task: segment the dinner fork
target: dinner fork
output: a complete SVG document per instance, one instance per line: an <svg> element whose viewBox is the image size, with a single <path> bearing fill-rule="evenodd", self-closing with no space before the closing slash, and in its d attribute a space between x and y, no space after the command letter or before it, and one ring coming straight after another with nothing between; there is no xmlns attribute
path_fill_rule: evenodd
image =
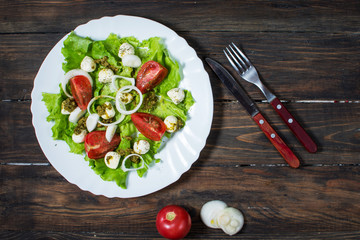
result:
<svg viewBox="0 0 360 240"><path fill-rule="evenodd" d="M306 132L289 112L281 102L261 81L258 74L257 70L243 52L233 43L226 47L223 51L232 66L240 76L243 79L257 86L262 92L268 101L273 107L294 134L307 150L311 153L315 153L317 150L317 146L314 142Z"/></svg>

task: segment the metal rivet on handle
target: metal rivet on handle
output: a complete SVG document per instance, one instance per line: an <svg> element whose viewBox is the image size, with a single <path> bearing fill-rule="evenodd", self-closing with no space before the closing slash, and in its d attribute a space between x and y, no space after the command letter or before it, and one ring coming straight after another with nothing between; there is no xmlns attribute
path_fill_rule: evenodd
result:
<svg viewBox="0 0 360 240"><path fill-rule="evenodd" d="M264 124L264 120L261 119L259 122L261 125Z"/></svg>
<svg viewBox="0 0 360 240"><path fill-rule="evenodd" d="M275 134L273 134L275 133L271 134L271 138L275 138Z"/></svg>
<svg viewBox="0 0 360 240"><path fill-rule="evenodd" d="M291 117L289 120L288 118L288 123L293 123L293 119Z"/></svg>
<svg viewBox="0 0 360 240"><path fill-rule="evenodd" d="M280 104L278 104L277 107L277 109L281 109L282 108Z"/></svg>

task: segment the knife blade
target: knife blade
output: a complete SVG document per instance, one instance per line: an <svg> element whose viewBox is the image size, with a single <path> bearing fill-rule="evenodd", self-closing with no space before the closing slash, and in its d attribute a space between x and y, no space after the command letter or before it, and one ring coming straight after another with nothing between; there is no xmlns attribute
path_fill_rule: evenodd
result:
<svg viewBox="0 0 360 240"><path fill-rule="evenodd" d="M294 168L298 168L300 165L300 161L296 156L271 126L258 109L255 103L245 92L237 82L232 76L224 67L214 60L210 58L205 58L206 61L218 77L222 82L230 91L234 96L243 106L248 112L252 118L257 124L266 136L282 156L289 165Z"/></svg>
<svg viewBox="0 0 360 240"><path fill-rule="evenodd" d="M236 81L228 71L224 68L217 62L214 60L210 58L205 58L206 61L222 82L234 96L243 106L253 118L259 111L255 103L245 92Z"/></svg>

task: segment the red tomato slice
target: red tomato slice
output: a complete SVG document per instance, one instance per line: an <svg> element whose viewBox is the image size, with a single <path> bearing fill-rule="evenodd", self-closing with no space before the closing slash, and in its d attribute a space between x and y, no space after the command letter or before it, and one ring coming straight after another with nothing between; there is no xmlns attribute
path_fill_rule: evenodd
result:
<svg viewBox="0 0 360 240"><path fill-rule="evenodd" d="M163 66L159 63L154 61L148 61L142 65L137 75L136 82L136 86L143 94L152 89L160 83L166 76L168 72L168 70Z"/></svg>
<svg viewBox="0 0 360 240"><path fill-rule="evenodd" d="M175 205L168 205L159 211L156 220L156 226L159 233L164 237L168 239L181 239L185 237L189 233L192 224L190 215L185 209L179 206Z"/></svg>
<svg viewBox="0 0 360 240"><path fill-rule="evenodd" d="M151 140L156 141L160 141L166 130L166 126L165 124L159 117L146 113L136 112L138 113L135 113L131 114L131 119L133 122L135 126L143 135Z"/></svg>
<svg viewBox="0 0 360 240"><path fill-rule="evenodd" d="M70 79L70 83L72 94L75 100L75 101L81 110L86 110L88 104L92 98L92 88L90 82L88 78L82 75L78 75Z"/></svg>
<svg viewBox="0 0 360 240"><path fill-rule="evenodd" d="M88 157L92 159L99 159L105 157L106 153L110 151L113 151L120 143L121 139L119 135L117 134L116 133L110 143L106 140L105 131L93 131L95 132L91 132L86 135L85 140L84 146Z"/></svg>

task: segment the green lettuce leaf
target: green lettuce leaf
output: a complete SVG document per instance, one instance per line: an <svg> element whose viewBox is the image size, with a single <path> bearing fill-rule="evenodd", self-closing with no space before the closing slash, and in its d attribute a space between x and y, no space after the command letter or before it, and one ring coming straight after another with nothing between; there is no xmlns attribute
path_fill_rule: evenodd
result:
<svg viewBox="0 0 360 240"><path fill-rule="evenodd" d="M187 119L187 113L189 109L194 103L195 102L190 92L186 90L185 91L185 97L184 101L176 105L166 96L162 96L162 97L159 101L159 102L154 109L150 111L150 113L164 119L168 116L171 115L175 116L179 118L185 123Z"/></svg>
<svg viewBox="0 0 360 240"><path fill-rule="evenodd" d="M104 41L95 41L92 43L92 47L90 52L90 56L94 59L100 59L107 55L108 59L108 63L120 69L122 69L122 64L120 60L119 62L119 58L118 56L111 53L107 50L105 46Z"/></svg>
<svg viewBox="0 0 360 240"><path fill-rule="evenodd" d="M160 37L154 37L143 41L140 45L140 47L149 49L146 54L143 54L143 63L148 61L153 60L159 63L168 69L168 74L165 78L159 85L154 88L154 90L157 94L166 95L167 91L178 86L181 80L181 77L179 71L179 67L178 63L173 61L170 57L169 54L162 41Z"/></svg>
<svg viewBox="0 0 360 240"><path fill-rule="evenodd" d="M79 144L74 142L72 139L72 135L75 127L75 125L69 122L68 117L70 116L61 114L61 104L64 99L61 93L57 94L46 93L42 93L43 98L42 101L44 101L46 106L49 113L49 115L46 120L55 122L52 128L53 135L53 139L58 140L64 140L68 144L70 148L70 152L78 154L82 154L84 151L84 144L82 143Z"/></svg>
<svg viewBox="0 0 360 240"><path fill-rule="evenodd" d="M99 175L103 180L108 181L115 181L118 186L124 189L126 189L127 186L126 181L128 173L123 171L118 167L117 169L112 169L107 167L105 163L103 158L101 159L94 160L89 158L85 155L85 160L89 161L89 165L97 175Z"/></svg>
<svg viewBox="0 0 360 240"><path fill-rule="evenodd" d="M134 122L128 121L127 123L121 125L120 128L121 136L123 137L127 136L131 136L137 133L137 130L134 124L132 123ZM127 115L129 121L130 120L131 120L131 118L129 114L128 117ZM123 120L122 124L125 121L127 120Z"/></svg>
<svg viewBox="0 0 360 240"><path fill-rule="evenodd" d="M142 58L142 63L152 60L156 61L168 69L168 76L153 90L160 99L153 109L146 111L163 119L169 115L173 115L179 118L185 123L187 119L187 113L190 107L194 104L194 100L190 92L185 89L185 100L181 103L177 105L171 102L167 94L170 89L178 87L181 80L180 67L177 62L172 60L161 38L157 37L150 38L141 42L133 36L121 38L115 34L110 34L105 40L99 41L94 41L89 38L77 36L74 32L71 32L65 41L61 51L65 59L62 65L63 70L67 72L70 70L80 68L80 63L85 56L89 56L95 59L100 59L107 55L110 64L118 69L117 74L126 77L135 77L140 68L135 69L123 66L121 59L118 55L119 46L126 42L135 47L135 54ZM72 141L72 135L76 124L68 122L68 115L61 114L61 102L67 98L60 87L60 94L43 93L43 98L49 113L47 120L55 123L52 128L53 138L57 140L64 140L70 146L70 152L80 154L84 154L84 143L78 144ZM132 148L134 142L143 139L150 143L150 151L142 156L146 164L144 169L137 170L138 177L142 177L146 174L148 167L160 161L160 159L155 159L155 154L164 147L165 142L152 141L141 134L138 134L138 131L131 121L131 116L127 115L123 121L119 124L119 130L122 140L117 149L125 149ZM121 170L121 161L117 169L111 169L107 167L103 159L93 160L85 156L85 160L89 162L89 166L105 181L115 181L118 186L125 189L128 173ZM97 63L97 68L94 72L90 73L94 81L94 96L103 95L115 96L108 84L103 84L98 81L98 73L104 67ZM117 81L120 87L128 85L128 81L122 79ZM136 96L134 101L126 107L132 109L134 104L139 101L139 96ZM96 104L100 104L107 99L98 99L92 108L93 112ZM135 168L140 166L140 164L129 162L127 167L131 166ZM171 137L171 134L165 134L166 137Z"/></svg>
<svg viewBox="0 0 360 240"><path fill-rule="evenodd" d="M89 38L84 38L77 35L73 32L71 32L68 37L64 42L64 46L61 51L64 57L65 57L65 61L62 66L63 69L66 73L70 70L80 68L80 64L82 60L86 55L93 41Z"/></svg>

